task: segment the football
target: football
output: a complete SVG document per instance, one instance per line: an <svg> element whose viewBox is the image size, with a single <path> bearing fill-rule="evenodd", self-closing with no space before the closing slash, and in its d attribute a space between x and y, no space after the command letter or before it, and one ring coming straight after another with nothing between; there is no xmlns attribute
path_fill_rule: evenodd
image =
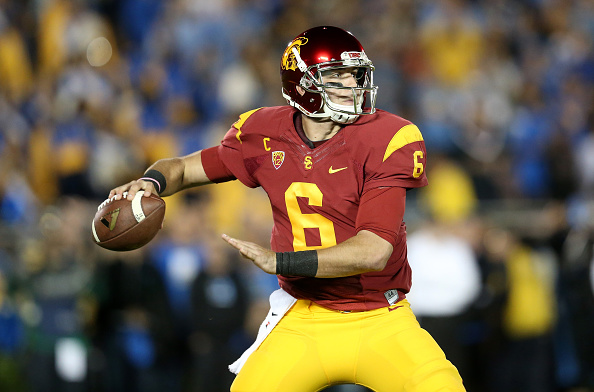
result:
<svg viewBox="0 0 594 392"><path fill-rule="evenodd" d="M92 232L95 243L104 248L114 251L128 251L140 248L152 240L161 228L164 219L165 209L165 201L158 196L152 194L148 197L143 197L144 191L138 191L131 202L126 199L127 191L120 200L116 200L114 196L100 204L92 222Z"/></svg>

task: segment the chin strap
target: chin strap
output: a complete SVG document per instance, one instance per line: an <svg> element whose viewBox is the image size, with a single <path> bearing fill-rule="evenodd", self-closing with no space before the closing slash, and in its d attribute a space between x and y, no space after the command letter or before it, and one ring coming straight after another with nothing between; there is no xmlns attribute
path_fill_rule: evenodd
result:
<svg viewBox="0 0 594 392"><path fill-rule="evenodd" d="M357 114L351 114L345 113L330 109L326 102L324 105L324 113L333 121L337 123L344 124L350 124L354 122L358 119L359 115ZM349 110L353 107L346 105L342 105L332 104L333 107L340 110Z"/></svg>
<svg viewBox="0 0 594 392"><path fill-rule="evenodd" d="M296 102L287 94L283 90L281 95L286 99L288 104L296 108L309 117L316 118L329 118L336 123L345 124L350 124L356 121L360 115L358 114L350 114L337 111L337 110L346 111L352 111L353 107L349 105L341 105L332 103L332 108L328 107L327 101L325 101L322 110L314 113L311 113ZM329 98L325 97L328 101Z"/></svg>

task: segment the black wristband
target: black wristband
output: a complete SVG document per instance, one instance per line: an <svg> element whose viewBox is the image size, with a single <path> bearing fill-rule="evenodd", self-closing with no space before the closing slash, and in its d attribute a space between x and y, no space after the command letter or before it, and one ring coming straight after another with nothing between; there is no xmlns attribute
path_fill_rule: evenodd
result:
<svg viewBox="0 0 594 392"><path fill-rule="evenodd" d="M150 169L139 179L142 180L147 180L152 182L156 184L158 194L160 194L165 190L167 183L164 175L160 172L156 170L152 169Z"/></svg>
<svg viewBox="0 0 594 392"><path fill-rule="evenodd" d="M309 251L289 252L276 252L276 275L289 276L316 277L318 269L318 255L316 250L307 250Z"/></svg>

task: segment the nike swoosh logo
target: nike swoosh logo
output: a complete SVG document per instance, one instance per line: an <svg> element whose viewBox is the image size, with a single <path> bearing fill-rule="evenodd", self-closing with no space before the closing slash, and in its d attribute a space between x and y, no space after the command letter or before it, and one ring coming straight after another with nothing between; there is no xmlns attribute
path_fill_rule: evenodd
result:
<svg viewBox="0 0 594 392"><path fill-rule="evenodd" d="M270 314L273 316L277 316L277 314L273 312Z"/></svg>
<svg viewBox="0 0 594 392"><path fill-rule="evenodd" d="M347 169L347 167L337 168L339 169L333 169L332 165L331 167L330 167L328 172L331 174Z"/></svg>
<svg viewBox="0 0 594 392"><path fill-rule="evenodd" d="M395 306L397 307L389 308L388 309L390 312L394 310L403 307L401 306Z"/></svg>

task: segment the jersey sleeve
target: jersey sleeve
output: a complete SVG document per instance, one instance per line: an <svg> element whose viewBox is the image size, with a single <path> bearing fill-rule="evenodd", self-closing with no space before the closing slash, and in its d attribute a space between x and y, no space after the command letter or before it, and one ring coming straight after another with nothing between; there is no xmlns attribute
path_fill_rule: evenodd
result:
<svg viewBox="0 0 594 392"><path fill-rule="evenodd" d="M380 187L400 187L408 189L422 187L428 184L425 172L427 154L423 138L419 129L413 124L407 122L388 131L384 130L377 135L371 143L365 165L365 182L363 192Z"/></svg>
<svg viewBox="0 0 594 392"><path fill-rule="evenodd" d="M256 109L242 114L237 122L234 123L225 136L219 149L219 156L226 167L232 174L244 184L249 187L254 188L259 186L257 180L250 174L252 173L247 166L251 161L249 157L246 157L246 150L253 136L249 132L245 132L245 125L249 118L260 109Z"/></svg>
<svg viewBox="0 0 594 392"><path fill-rule="evenodd" d="M220 157L220 151L223 147L219 145L214 147L203 149L201 155L203 168L209 180L215 183L220 183L228 181L235 180L236 178L224 164Z"/></svg>
<svg viewBox="0 0 594 392"><path fill-rule="evenodd" d="M367 192L362 196L357 215L356 222L356 231L367 230L377 235L387 241L394 247L396 246L399 229L404 216L406 197L406 192L403 188L397 187L385 187L381 188L375 188Z"/></svg>

